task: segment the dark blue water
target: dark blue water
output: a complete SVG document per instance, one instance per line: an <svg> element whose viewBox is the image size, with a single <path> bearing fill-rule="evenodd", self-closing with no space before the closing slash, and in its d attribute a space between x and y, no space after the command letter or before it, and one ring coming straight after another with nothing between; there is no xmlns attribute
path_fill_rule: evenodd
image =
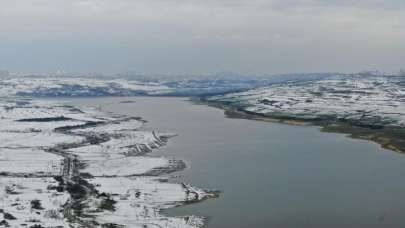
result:
<svg viewBox="0 0 405 228"><path fill-rule="evenodd" d="M371 142L351 139L339 134L323 133L314 127L295 126L249 120L225 118L222 110L200 105L194 105L182 98L110 98L85 100L80 103L102 104L104 109L118 113L145 117L149 121L148 127L179 133L178 137L171 139L168 145L159 150L158 154L185 160L189 168L176 174L182 175L177 181L184 181L206 188L220 189L222 193L218 199L212 199L196 204L171 209L165 212L170 215L200 215L209 217L207 227L214 228L270 227L285 228L308 227L314 228L371 227L405 227L405 156L383 149ZM118 103L124 100L134 100L136 103Z"/></svg>

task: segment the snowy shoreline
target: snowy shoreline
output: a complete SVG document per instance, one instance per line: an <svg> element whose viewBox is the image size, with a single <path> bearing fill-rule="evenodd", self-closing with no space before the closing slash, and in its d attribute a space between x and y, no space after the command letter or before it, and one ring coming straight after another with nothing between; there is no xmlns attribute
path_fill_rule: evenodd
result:
<svg viewBox="0 0 405 228"><path fill-rule="evenodd" d="M0 98L0 135L2 139L0 150L0 226L11 227L180 227L203 227L205 218L196 216L178 217L167 217L160 214L160 210L196 202L218 196L218 192L199 189L186 183L170 183L167 178L160 175L180 170L185 167L184 162L160 157L151 157L146 154L164 145L173 135L144 130L143 126L145 122L141 118L108 114L95 109L80 109L60 102L14 97L15 98Z"/></svg>
<svg viewBox="0 0 405 228"><path fill-rule="evenodd" d="M405 77L362 76L353 76L338 75L324 79L302 82L298 81L276 84L266 87L249 90L243 92L204 97L200 100L209 105L224 109L228 117L245 118L268 121L274 121L292 124L309 124L320 126L323 131L347 134L354 138L370 140L379 144L383 147L401 153L405 152L405 86Z"/></svg>

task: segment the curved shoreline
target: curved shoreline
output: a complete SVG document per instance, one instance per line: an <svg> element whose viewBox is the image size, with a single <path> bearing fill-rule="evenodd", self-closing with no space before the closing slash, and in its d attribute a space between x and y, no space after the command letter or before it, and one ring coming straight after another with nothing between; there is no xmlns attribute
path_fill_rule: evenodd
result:
<svg viewBox="0 0 405 228"><path fill-rule="evenodd" d="M190 101L195 104L204 105L224 110L224 115L228 118L247 119L268 122L275 122L293 125L310 126L319 126L321 131L325 132L345 134L349 137L356 139L367 140L378 144L383 148L399 153L405 153L405 129L389 127L379 128L374 129L369 127L356 126L349 123L331 119L329 120L310 120L288 117L273 116L270 114L260 114L244 110L234 106L225 104L221 102L208 101L203 98L191 98Z"/></svg>
<svg viewBox="0 0 405 228"><path fill-rule="evenodd" d="M0 160L3 166L0 172L0 196L3 207L0 211L0 225L13 226L46 227L143 227L148 224L160 227L173 226L185 228L195 228L204 226L205 217L195 216L171 217L161 215L160 210L198 202L218 196L218 192L198 188L186 183L169 183L163 175L184 169L185 165L183 161L167 158L163 156L156 157L146 155L157 148L164 146L172 135L143 129L145 122L142 118L125 115L112 115L98 110L84 109L58 102L33 100L21 106L17 102L4 104L0 101L2 128L0 132L4 137L4 145L0 149ZM15 156L29 167L15 166ZM34 152L36 157L32 159L28 156ZM55 195L60 198L54 201Z"/></svg>

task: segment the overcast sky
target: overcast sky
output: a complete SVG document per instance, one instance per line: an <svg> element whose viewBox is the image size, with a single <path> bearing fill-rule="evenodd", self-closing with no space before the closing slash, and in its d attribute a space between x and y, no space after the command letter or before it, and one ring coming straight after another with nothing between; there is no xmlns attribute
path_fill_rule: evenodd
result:
<svg viewBox="0 0 405 228"><path fill-rule="evenodd" d="M59 69L69 72L98 72L111 73L129 71L145 73L162 73L166 74L191 73L195 74L225 71L260 74L264 73L315 72L336 71L347 72L376 69L386 71L396 71L405 66L405 0L215 0L29 0L0 0L0 68L16 72L54 72Z"/></svg>

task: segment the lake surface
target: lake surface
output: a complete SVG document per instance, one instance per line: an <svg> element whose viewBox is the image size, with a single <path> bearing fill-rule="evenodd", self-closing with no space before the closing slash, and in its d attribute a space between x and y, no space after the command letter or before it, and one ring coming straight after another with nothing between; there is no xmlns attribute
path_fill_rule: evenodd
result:
<svg viewBox="0 0 405 228"><path fill-rule="evenodd" d="M172 175L181 175L176 179L204 188L222 190L220 197L195 204L171 209L164 213L171 215L201 215L209 218L207 228L244 228L248 227L283 228L309 227L313 228L372 227L405 228L405 155L382 149L375 143L347 138L343 134L323 133L315 127L296 126L239 119L225 118L222 110L202 105L195 105L182 98L161 98L137 97L135 98L103 98L74 100L76 104L102 105L103 110L134 116L140 116L149 121L147 126L161 131L178 133L177 137L171 139L168 145L153 153L184 160L187 164L187 169ZM128 100L136 103L119 103Z"/></svg>

